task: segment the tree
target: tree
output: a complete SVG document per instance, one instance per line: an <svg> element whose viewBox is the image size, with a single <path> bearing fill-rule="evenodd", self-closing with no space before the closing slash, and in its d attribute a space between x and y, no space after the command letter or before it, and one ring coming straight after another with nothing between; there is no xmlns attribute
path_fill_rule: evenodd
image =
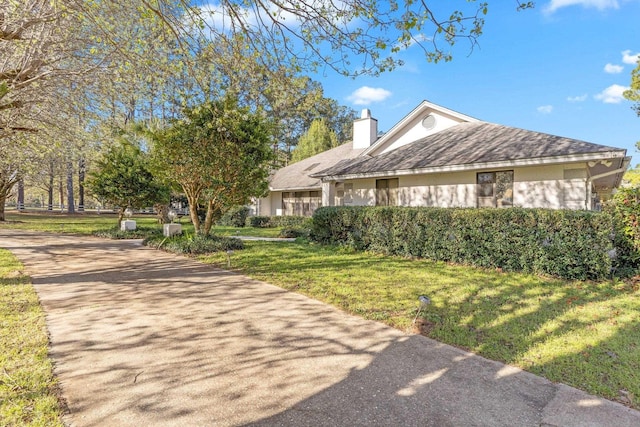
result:
<svg viewBox="0 0 640 427"><path fill-rule="evenodd" d="M482 32L488 10L488 2L474 0L458 1L455 6L440 6L441 2L408 0L387 2L364 0L345 0L338 2L317 2L257 0L249 2L245 0L222 0L203 7L193 7L194 1L180 0L187 17L175 22L170 16L166 22L175 28L176 33L193 33L194 29L202 29L210 40L220 40L232 37L242 37L248 54L258 53L266 57L273 57L281 64L291 64L299 70L327 67L345 75L377 74L395 68L403 63L394 54L414 44L423 50L428 61L447 61L452 59L450 47L460 40L468 40L472 50ZM156 1L157 7L150 6L151 1L143 2L158 14L163 14L163 7L169 8L173 0ZM515 1L518 10L534 7L533 2Z"/></svg>
<svg viewBox="0 0 640 427"><path fill-rule="evenodd" d="M316 119L311 124L309 129L300 139L297 146L292 153L292 163L297 162L304 159L338 146L339 144L335 133L328 127L323 119Z"/></svg>
<svg viewBox="0 0 640 427"><path fill-rule="evenodd" d="M623 93L624 97L628 100L636 103L633 107L639 117L640 115L640 60L638 60L638 64L636 68L632 71L631 76L631 83L630 88Z"/></svg>
<svg viewBox="0 0 640 427"><path fill-rule="evenodd" d="M122 221L126 208L142 208L160 201L168 201L170 196L169 189L153 176L149 156L145 153L135 144L123 137L118 143L112 146L105 152L102 158L96 161L95 170L90 173L86 183L88 188L92 193L97 198L119 207L118 222Z"/></svg>
<svg viewBox="0 0 640 427"><path fill-rule="evenodd" d="M150 132L154 139L152 151L157 170L161 172L166 180L183 191L188 200L191 219L197 233L209 234L212 226L230 207L247 204L253 197L263 196L267 189L267 181L272 153L270 146L273 127L261 112L238 106L236 99L228 97L221 100L207 102L184 111L184 118L176 121L168 128ZM198 206L202 206L207 210L203 225L198 215Z"/></svg>

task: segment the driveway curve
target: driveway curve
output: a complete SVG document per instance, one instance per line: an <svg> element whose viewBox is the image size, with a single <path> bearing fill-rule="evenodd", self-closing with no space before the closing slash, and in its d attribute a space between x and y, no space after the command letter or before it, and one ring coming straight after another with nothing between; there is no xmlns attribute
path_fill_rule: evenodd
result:
<svg viewBox="0 0 640 427"><path fill-rule="evenodd" d="M629 408L417 335L409 335L375 322L364 320L304 296L185 258L141 246L139 241L115 241L86 237L0 229L0 247L10 249L21 261L31 277L45 311L51 342L50 352L69 410L64 422L71 426L416 426L640 426L640 413Z"/></svg>

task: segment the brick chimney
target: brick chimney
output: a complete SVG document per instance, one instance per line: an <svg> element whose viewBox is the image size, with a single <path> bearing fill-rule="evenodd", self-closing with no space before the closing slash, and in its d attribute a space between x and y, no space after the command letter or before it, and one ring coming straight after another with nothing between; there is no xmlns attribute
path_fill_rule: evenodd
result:
<svg viewBox="0 0 640 427"><path fill-rule="evenodd" d="M371 146L377 139L377 120L371 117L371 113L369 109L362 109L361 118L354 121L353 128L353 149L365 149Z"/></svg>

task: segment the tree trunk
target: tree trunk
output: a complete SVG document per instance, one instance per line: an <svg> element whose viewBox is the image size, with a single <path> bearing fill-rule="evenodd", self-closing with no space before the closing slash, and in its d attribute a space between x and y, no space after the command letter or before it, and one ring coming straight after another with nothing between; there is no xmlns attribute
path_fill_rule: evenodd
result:
<svg viewBox="0 0 640 427"><path fill-rule="evenodd" d="M208 236L215 222L221 218L221 210L216 206L214 201L210 200L208 203L204 228L204 234Z"/></svg>
<svg viewBox="0 0 640 427"><path fill-rule="evenodd" d="M3 193L5 192L0 192L0 222L5 222L5 212L6 194Z"/></svg>
<svg viewBox="0 0 640 427"><path fill-rule="evenodd" d="M10 193L13 187L17 182L17 177L11 178L12 179L6 178L0 172L0 222L4 222L6 220L5 215L5 204Z"/></svg>
<svg viewBox="0 0 640 427"><path fill-rule="evenodd" d="M17 201L17 210L20 211L24 211L25 207L25 203L24 182L21 178L18 182Z"/></svg>
<svg viewBox="0 0 640 427"><path fill-rule="evenodd" d="M50 163L49 178L47 192L48 197L47 208L48 212L53 210L54 186L54 167L53 162Z"/></svg>
<svg viewBox="0 0 640 427"><path fill-rule="evenodd" d="M189 210L192 223L193 223L194 229L195 234L200 234L201 232L200 225L200 221L198 216L197 207L197 202L192 200L188 197L189 206Z"/></svg>
<svg viewBox="0 0 640 427"><path fill-rule="evenodd" d="M67 164L67 200L68 204L67 211L70 214L74 214L75 212L74 189L73 182L73 164L69 161Z"/></svg>
<svg viewBox="0 0 640 427"><path fill-rule="evenodd" d="M61 211L64 210L64 187L62 177L60 177L59 186L59 199L60 209Z"/></svg>
<svg viewBox="0 0 640 427"><path fill-rule="evenodd" d="M78 170L78 187L79 191L78 212L84 212L84 192L85 170L85 161L82 156L79 161Z"/></svg>

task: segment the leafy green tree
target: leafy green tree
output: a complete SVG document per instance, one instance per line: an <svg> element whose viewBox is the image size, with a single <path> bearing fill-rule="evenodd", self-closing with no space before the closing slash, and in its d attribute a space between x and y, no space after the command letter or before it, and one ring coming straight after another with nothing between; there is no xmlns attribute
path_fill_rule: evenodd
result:
<svg viewBox="0 0 640 427"><path fill-rule="evenodd" d="M259 111L252 111L246 107L239 107L236 98L227 97L221 100L206 102L196 107L185 110L183 119L175 121L170 127L150 133L154 138L152 151L157 169L163 174L164 179L183 191L188 200L191 219L198 234L209 234L212 226L230 207L247 204L253 197L261 196L266 192L269 167L273 154L270 147L273 130L272 123ZM202 206L207 210L203 225L198 215L198 206Z"/></svg>
<svg viewBox="0 0 640 427"><path fill-rule="evenodd" d="M292 153L292 163L294 163L304 159L336 147L339 145L338 140L335 133L328 127L323 119L316 119L311 124L309 129L300 139L297 146Z"/></svg>
<svg viewBox="0 0 640 427"><path fill-rule="evenodd" d="M626 99L635 103L636 104L632 107L640 118L640 59L636 68L632 71L631 76L631 82L630 89L626 90L623 94ZM640 140L636 144L636 148L640 151Z"/></svg>
<svg viewBox="0 0 640 427"><path fill-rule="evenodd" d="M95 162L95 169L90 173L86 182L88 188L96 198L119 207L118 222L122 221L126 208L141 208L152 205L157 202L163 201L168 202L170 195L169 188L156 179L151 171L151 165L149 155L144 152L135 144L123 137L118 143L111 146L102 157Z"/></svg>
<svg viewBox="0 0 640 427"><path fill-rule="evenodd" d="M635 168L627 170L623 177L623 181L629 186L634 187L640 187L640 164L635 166Z"/></svg>
<svg viewBox="0 0 640 427"><path fill-rule="evenodd" d="M631 76L631 83L630 88L623 93L624 97L629 100L636 103L633 108L640 117L640 59L636 68L632 71Z"/></svg>

